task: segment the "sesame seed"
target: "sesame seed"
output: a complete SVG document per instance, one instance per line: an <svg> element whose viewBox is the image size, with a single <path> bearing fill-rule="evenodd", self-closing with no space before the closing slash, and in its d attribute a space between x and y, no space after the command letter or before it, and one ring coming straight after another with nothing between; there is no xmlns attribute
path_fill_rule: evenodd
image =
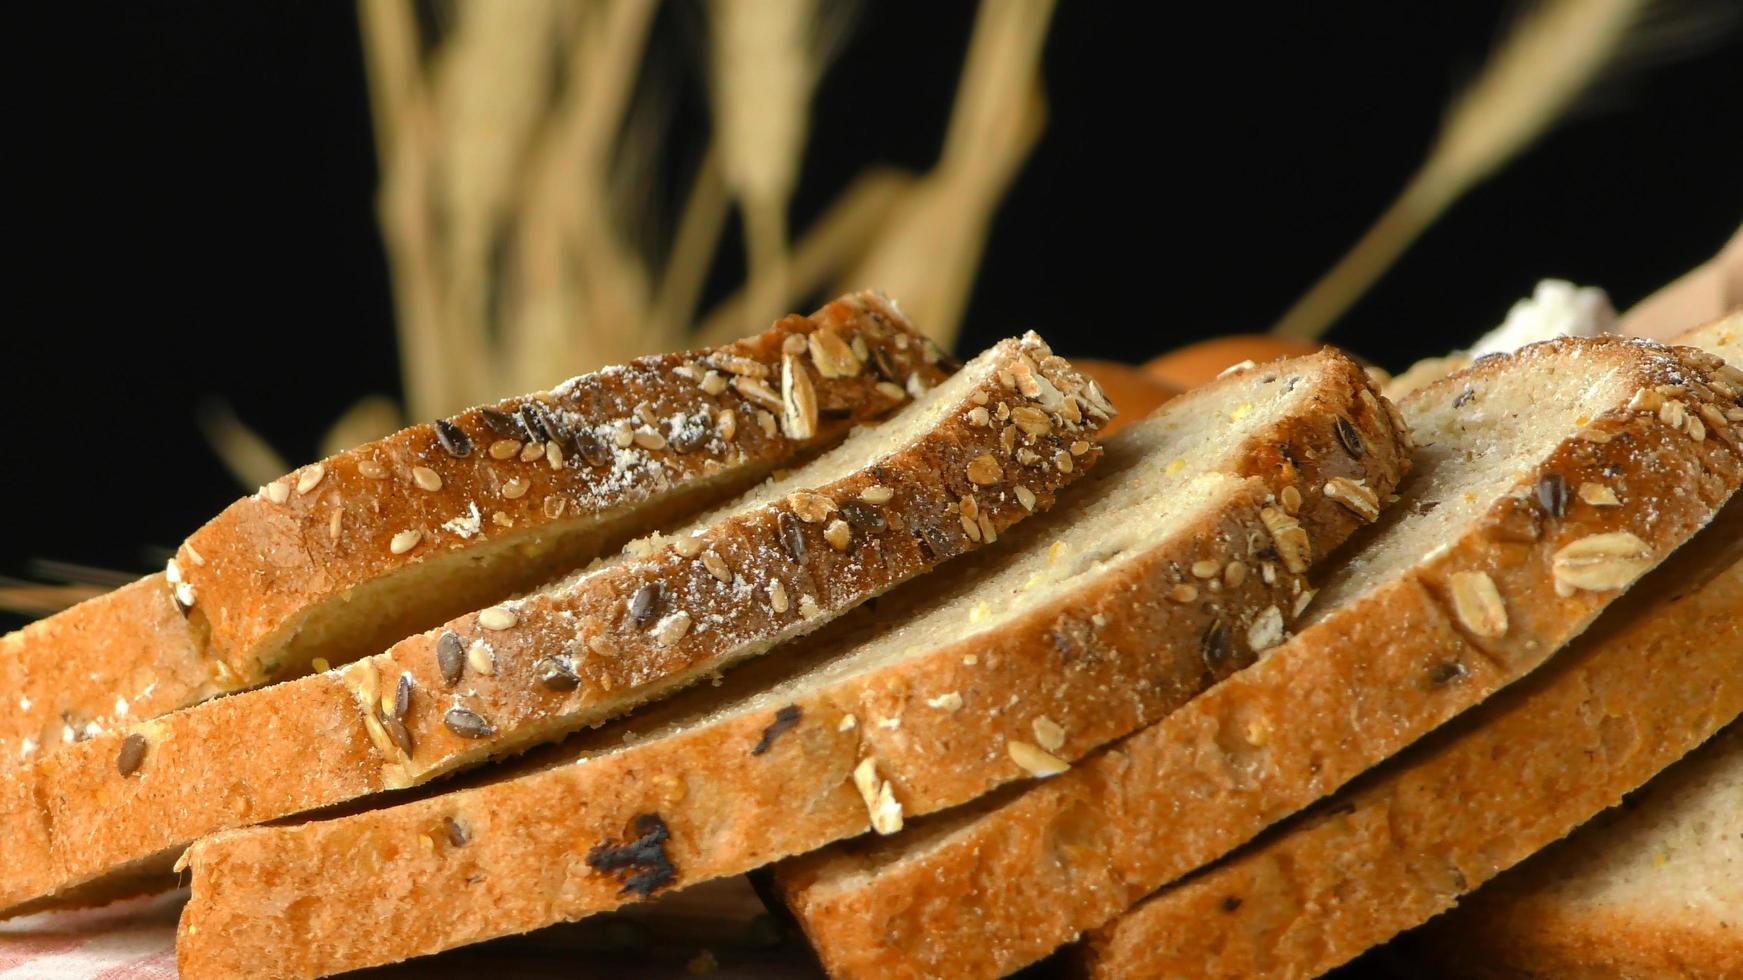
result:
<svg viewBox="0 0 1743 980"><path fill-rule="evenodd" d="M1070 447L1070 451L1073 456L1082 456L1089 450L1090 445L1087 441L1079 440L1072 443Z"/></svg>
<svg viewBox="0 0 1743 980"><path fill-rule="evenodd" d="M413 482L421 489L432 492L438 491L442 488L443 482L440 476L432 469L422 466L414 466L411 471Z"/></svg>
<svg viewBox="0 0 1743 980"><path fill-rule="evenodd" d="M550 468L554 471L561 470L564 464L564 458L561 450L557 443L553 441L547 444L546 449L546 459Z"/></svg>
<svg viewBox="0 0 1743 980"><path fill-rule="evenodd" d="M1069 454L1063 450L1056 453L1053 458L1054 466L1062 473L1071 473L1074 467L1073 461Z"/></svg>
<svg viewBox="0 0 1743 980"><path fill-rule="evenodd" d="M320 462L304 468L299 475L296 486L296 494L301 495L307 494L320 484L326 473L325 467Z"/></svg>
<svg viewBox="0 0 1743 980"><path fill-rule="evenodd" d="M1170 598L1177 602L1188 603L1196 600L1199 594L1196 586L1190 583L1182 583L1173 586L1170 592Z"/></svg>
<svg viewBox="0 0 1743 980"><path fill-rule="evenodd" d="M523 496L528 490L530 485L526 479L519 477L514 477L504 483L499 491L505 499L517 499Z"/></svg>
<svg viewBox="0 0 1743 980"><path fill-rule="evenodd" d="M669 647L675 644L687 634L692 624L692 618L687 611L679 610L658 621L653 630L653 636L657 644L662 647Z"/></svg>
<svg viewBox="0 0 1743 980"><path fill-rule="evenodd" d="M650 450L659 450L666 448L667 440L659 432L639 431L633 435L634 444L642 448Z"/></svg>
<svg viewBox="0 0 1743 980"><path fill-rule="evenodd" d="M846 521L837 518L827 526L824 532L824 539L837 551L845 551L851 542L851 529Z"/></svg>
<svg viewBox="0 0 1743 980"><path fill-rule="evenodd" d="M725 409L716 416L715 423L716 434L724 441L729 442L736 438L737 424L736 414L730 409Z"/></svg>
<svg viewBox="0 0 1743 980"><path fill-rule="evenodd" d="M481 640L476 640L467 648L465 658L466 665L476 673L486 676L495 675L495 659L494 650L488 644Z"/></svg>
<svg viewBox="0 0 1743 980"><path fill-rule="evenodd" d="M543 443L538 441L528 441L522 448L519 457L522 462L531 462L542 458L545 454L545 448Z"/></svg>
<svg viewBox="0 0 1743 980"><path fill-rule="evenodd" d="M283 504L288 500L290 492L289 488L284 482L275 482L266 485L263 489L265 494L270 501L276 504Z"/></svg>
<svg viewBox="0 0 1743 980"><path fill-rule="evenodd" d="M360 475L370 479L382 479L388 475L387 469L377 460L369 458L358 461L357 470Z"/></svg>
<svg viewBox="0 0 1743 980"><path fill-rule="evenodd" d="M489 455L493 458L499 460L506 460L518 455L522 448L522 442L517 439L504 438L492 442L488 450Z"/></svg>
<svg viewBox="0 0 1743 980"><path fill-rule="evenodd" d="M1193 563L1190 569L1193 576L1200 579L1209 579L1219 574L1221 567L1217 561L1211 560L1200 560Z"/></svg>
<svg viewBox="0 0 1743 980"><path fill-rule="evenodd" d="M1028 511L1033 511L1036 505L1037 501L1036 495L1026 487L1022 485L1016 485L1014 489L1014 493L1019 503Z"/></svg>
<svg viewBox="0 0 1743 980"><path fill-rule="evenodd" d="M1040 746L1050 752L1056 752L1062 747L1065 741L1066 733L1062 727L1046 716L1040 716L1033 720L1031 727L1036 739Z"/></svg>
<svg viewBox="0 0 1743 980"><path fill-rule="evenodd" d="M864 489L859 496L861 500L874 505L881 505L889 502L893 497L894 491L886 486L874 484Z"/></svg>
<svg viewBox="0 0 1743 980"><path fill-rule="evenodd" d="M501 631L510 629L516 626L519 621L516 613L504 606L494 606L478 612L477 623L484 629L495 631Z"/></svg>
<svg viewBox="0 0 1743 980"><path fill-rule="evenodd" d="M1283 488L1279 495L1279 499L1286 513L1293 515L1298 513L1302 503L1302 497L1298 488L1292 484Z"/></svg>
<svg viewBox="0 0 1743 980"><path fill-rule="evenodd" d="M330 541L337 542L341 536L344 512L341 507L335 507L328 520L328 530Z"/></svg>
<svg viewBox="0 0 1743 980"><path fill-rule="evenodd" d="M772 580L768 586L768 593L771 607L776 614L785 613L789 607L789 599L783 583L778 580Z"/></svg>
<svg viewBox="0 0 1743 980"><path fill-rule="evenodd" d="M900 386L888 381L878 382L874 389L877 393L896 401L904 401L908 393Z"/></svg>
<svg viewBox="0 0 1743 980"><path fill-rule="evenodd" d="M700 558L705 568L714 578L723 583L730 583L732 579L732 574L725 562L718 554L712 551L707 551Z"/></svg>
<svg viewBox="0 0 1743 980"><path fill-rule="evenodd" d="M390 539L389 549L392 554L399 555L409 552L419 544L423 536L423 532L418 529L408 529L397 533Z"/></svg>

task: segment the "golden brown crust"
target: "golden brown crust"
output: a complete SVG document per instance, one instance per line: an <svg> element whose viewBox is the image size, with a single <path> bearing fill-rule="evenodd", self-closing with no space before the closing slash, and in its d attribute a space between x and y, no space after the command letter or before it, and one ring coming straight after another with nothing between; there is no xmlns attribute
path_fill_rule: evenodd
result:
<svg viewBox="0 0 1743 980"><path fill-rule="evenodd" d="M1085 955L1094 976L1315 976L1453 906L1460 896L1561 837L1698 745L1743 710L1743 674L1736 669L1736 651L1743 648L1743 561L1738 560L1743 503L1733 503L1710 530L1641 584L1569 649L1541 670L1322 805L1216 867L1154 896L1092 938ZM1736 935L1586 919L1573 931L1524 912L1502 935L1550 924L1554 938L1520 959L1473 941L1472 934L1452 931L1436 962L1454 974L1502 976L1735 976L1743 961ZM1602 935L1611 924L1624 926L1620 935Z"/></svg>
<svg viewBox="0 0 1743 980"><path fill-rule="evenodd" d="M623 559L554 589L472 613L341 669L199 705L126 731L107 732L0 778L33 781L51 830L47 853L9 852L9 874L0 880L0 908L63 892L127 863L180 847L209 832L293 815L388 788L402 787L590 725L809 629L1003 531L1030 514L1013 489L1025 485L1041 508L1099 458L1100 448L1088 442L1106 419L1099 392L1033 335L996 346L939 395L956 401L915 405L916 430L842 478L730 513L694 537L671 538L651 554ZM1047 433L1009 438L999 426L972 422L977 407L1004 401L1054 404L1054 423ZM855 513L868 495L883 502L864 505L882 520L859 520L839 549L826 538L837 514ZM144 751L134 772L119 761L136 738ZM1002 460L997 477L969 471L982 458ZM709 555L727 562L726 582L710 569ZM972 499L978 508L971 522L962 513Z"/></svg>
<svg viewBox="0 0 1743 980"><path fill-rule="evenodd" d="M1490 505L1475 531L1324 617L1253 668L1240 672L1162 721L1077 768L1012 800L922 853L863 855L843 847L795 862L784 877L790 903L832 974L848 976L992 975L1009 972L1113 918L1147 893L1239 845L1540 664L1617 596L1613 588L1558 594L1553 555L1574 541L1625 528L1645 544L1647 569L1700 528L1737 486L1740 468L1732 426L1693 436L1684 417L1647 401L1634 407L1618 404L1554 450L1528 479ZM1644 390L1681 384L1688 405L1722 407L1688 353L1632 341L1601 338L1536 345L1522 357L1491 359L1420 392L1405 406L1455 398L1471 379L1530 377L1531 360L1601 364L1634 378ZM1620 506L1572 506L1562 520L1546 517L1534 491L1541 474L1560 474L1570 489L1628 474L1631 500ZM1485 636L1473 607L1454 594L1455 574L1477 570L1491 577L1512 620L1500 637Z"/></svg>
<svg viewBox="0 0 1743 980"><path fill-rule="evenodd" d="M1156 717L1250 658L1246 626L1267 607L1292 608L1303 579L1285 570L1240 576L1214 593L1189 570L1198 561L1225 562L1268 533L1259 515L1288 487L1306 491L1298 512L1314 553L1324 555L1362 523L1347 506L1326 501L1314 490L1335 478L1363 479L1382 496L1397 483L1407 454L1392 416L1369 395L1360 366L1331 353L1265 368L1279 374L1304 364L1318 392L1310 408L1256 432L1235 450L1226 490L1207 506L1208 516L1008 622L859 673L773 692L692 727L589 759L394 808L329 821L216 835L189 851L195 893L183 919L179 958L185 977L230 976L260 963L260 950L273 950L276 976L308 976L397 960L612 908L631 898L621 878L589 869L580 859L596 846L642 836L637 819L658 816L663 890L737 872L868 829L868 810L850 775L868 759L908 816L943 809L1030 774L1007 751L1010 743L1061 740L1044 750L1068 761ZM1028 551L1071 540L1071 515L1060 513L1018 531ZM1201 642L1215 624L1232 624L1227 650L1207 664ZM1366 449L1359 462L1339 447L1338 419L1352 422ZM1201 391L1163 409L1190 417ZM450 819L466 829L466 843L455 847L446 830ZM1192 582L1205 593L1184 601L1172 593ZM1103 467L1123 465L1127 441ZM572 862L559 885L550 868ZM1017 561L1008 550L986 561Z"/></svg>
<svg viewBox="0 0 1743 980"><path fill-rule="evenodd" d="M927 341L881 295L862 293L840 298L810 317L789 316L762 334L712 350L652 356L574 379L555 389L463 412L301 468L236 502L187 539L166 576L159 574L26 627L0 641L0 689L9 707L0 716L0 757L6 764L58 750L75 738L164 714L211 697L304 673L315 655L337 664L380 650L408 634L535 586L640 532L728 495L803 451L827 445L854 423L886 414L903 404L910 374L919 388L934 386L949 373ZM761 425L766 408L728 383L736 376L722 368L709 380L710 364L763 373L778 392L785 344L801 349L819 409L814 433L796 438L790 427ZM442 588L412 588L377 601L369 593L429 560L467 555L442 570ZM808 341L825 333L841 342L819 342L831 370L819 372ZM737 417L730 439L722 435L717 421L729 410ZM353 602L368 602L369 616L347 614ZM617 446L620 425L631 444Z"/></svg>

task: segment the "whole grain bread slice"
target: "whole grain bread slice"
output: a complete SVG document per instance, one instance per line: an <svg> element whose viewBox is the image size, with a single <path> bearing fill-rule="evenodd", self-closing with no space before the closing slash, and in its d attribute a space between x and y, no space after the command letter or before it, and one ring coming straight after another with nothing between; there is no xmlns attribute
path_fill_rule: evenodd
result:
<svg viewBox="0 0 1743 980"><path fill-rule="evenodd" d="M303 467L236 502L188 538L166 570L0 637L0 759L7 764L51 753L97 733L159 716L212 697L307 673L318 658L334 665L377 652L403 637L548 581L636 535L739 492L800 454L832 444L855 422L884 416L907 401L910 378L915 390L942 382L950 367L886 298L864 292L839 299L809 317L787 317L760 335L713 349L653 356L572 379L554 389L466 411ZM802 411L788 414L779 389L788 375L810 396Z"/></svg>
<svg viewBox="0 0 1743 980"><path fill-rule="evenodd" d="M1606 813L1573 836L1491 883L1424 931L1427 944L1437 949L1457 947L1473 954L1448 963L1449 972L1471 976L1646 976L1743 977L1743 724L1734 724L1706 746L1651 783L1622 809ZM1683 336L1676 341L1721 355L1735 367L1743 367L1743 310ZM1713 644L1730 635L1732 656L1743 648L1731 626L1703 639ZM1674 593L1667 593L1666 617L1687 602Z"/></svg>
<svg viewBox="0 0 1743 980"><path fill-rule="evenodd" d="M1608 808L1743 712L1743 500L1736 500L1703 534L1635 588L1568 649L1538 672L1227 860L1152 897L1089 940L1086 971L1095 977L1312 977L1450 908L1466 893ZM1657 915L1627 923L1620 937L1592 938L1620 956L1598 960L1558 947L1577 933L1557 930L1549 940L1528 942L1538 954L1514 962L1464 929L1442 933L1445 955L1424 958L1452 975L1575 977L1737 977L1743 962L1737 930L1737 879L1703 882L1695 868L1655 867L1652 851L1625 858ZM1726 850L1734 855L1743 797L1734 778L1728 787L1733 808L1713 815L1730 833ZM1530 915L1501 925L1501 935L1523 935L1537 924ZM1732 926L1707 932L1699 946L1680 945L1716 919ZM1581 924L1583 933L1607 921L1599 906Z"/></svg>
<svg viewBox="0 0 1743 980"><path fill-rule="evenodd" d="M0 838L9 841L6 874L0 876L0 908L15 912L35 899L87 900L139 872L160 871L193 839L217 830L271 820L426 781L592 725L804 633L946 559L989 543L1082 474L1101 454L1091 439L1112 411L1098 389L1032 334L997 344L882 426L857 431L835 450L669 535L631 543L624 555L525 597L465 615L342 668L206 703L127 729L108 732L0 776L25 787L0 798L35 800L0 812ZM1026 430L995 416L1038 420Z"/></svg>
<svg viewBox="0 0 1743 980"><path fill-rule="evenodd" d="M1345 550L1298 635L1156 724L1015 799L965 808L890 840L851 844L792 862L781 874L783 890L828 969L835 975L991 975L1009 972L1115 917L1149 892L1233 849L1537 666L1581 630L1624 589L1710 520L1740 481L1737 433L1722 414L1736 403L1707 382L1717 359L1698 351L1614 338L1552 341L1492 359L1413 394L1401 407L1419 447L1400 502Z"/></svg>
<svg viewBox="0 0 1743 980"><path fill-rule="evenodd" d="M194 896L184 915L179 958L186 977L309 976L387 962L603 911L639 897L746 870L868 829L893 833L906 818L964 802L998 786L1046 772L1164 713L1279 640L1303 593L1302 563L1324 554L1369 519L1398 482L1408 451L1401 423L1373 394L1361 366L1341 354L1327 353L1237 374L1179 399L1109 442L1103 462L1052 511L1013 530L1004 541L880 599L875 613L728 674L723 688L698 690L560 750L536 769L401 806L326 821L221 834L196 844L189 854ZM1023 411L1018 424L1037 428L1043 420Z"/></svg>

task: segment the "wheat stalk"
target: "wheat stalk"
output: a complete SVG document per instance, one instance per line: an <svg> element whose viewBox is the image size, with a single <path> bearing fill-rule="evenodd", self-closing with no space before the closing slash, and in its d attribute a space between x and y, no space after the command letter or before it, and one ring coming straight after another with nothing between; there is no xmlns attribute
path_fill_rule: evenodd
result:
<svg viewBox="0 0 1743 980"><path fill-rule="evenodd" d="M1541 0L1520 16L1479 75L1453 102L1428 158L1389 207L1347 253L1286 312L1272 330L1279 335L1318 339L1451 203L1503 165L1560 118L1614 57L1645 6L1645 0Z"/></svg>

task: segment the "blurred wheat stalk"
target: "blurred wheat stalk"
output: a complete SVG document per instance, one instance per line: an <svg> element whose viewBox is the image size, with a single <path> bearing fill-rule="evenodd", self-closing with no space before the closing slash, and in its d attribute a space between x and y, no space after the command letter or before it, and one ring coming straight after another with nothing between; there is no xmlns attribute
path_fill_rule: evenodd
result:
<svg viewBox="0 0 1743 980"><path fill-rule="evenodd" d="M360 0L381 168L380 220L392 270L408 418L427 419L640 354L752 332L824 292L873 283L901 298L916 320L946 344L954 337L993 209L1042 128L1039 57L1053 0L989 0L980 8L941 160L924 176L874 169L855 180L812 226L793 236L786 217L805 147L813 92L852 15L851 7L812 0L708 0L702 9L713 125L710 145L699 161L675 161L662 143L659 100L636 95L658 87L639 79L657 5L653 0L618 0L421 3L417 0ZM737 294L712 311L697 311L698 299L735 206L744 229L749 273ZM695 172L670 235L649 227L652 172ZM346 424L346 443L382 434L380 413L364 413ZM658 255L648 242L670 241Z"/></svg>

